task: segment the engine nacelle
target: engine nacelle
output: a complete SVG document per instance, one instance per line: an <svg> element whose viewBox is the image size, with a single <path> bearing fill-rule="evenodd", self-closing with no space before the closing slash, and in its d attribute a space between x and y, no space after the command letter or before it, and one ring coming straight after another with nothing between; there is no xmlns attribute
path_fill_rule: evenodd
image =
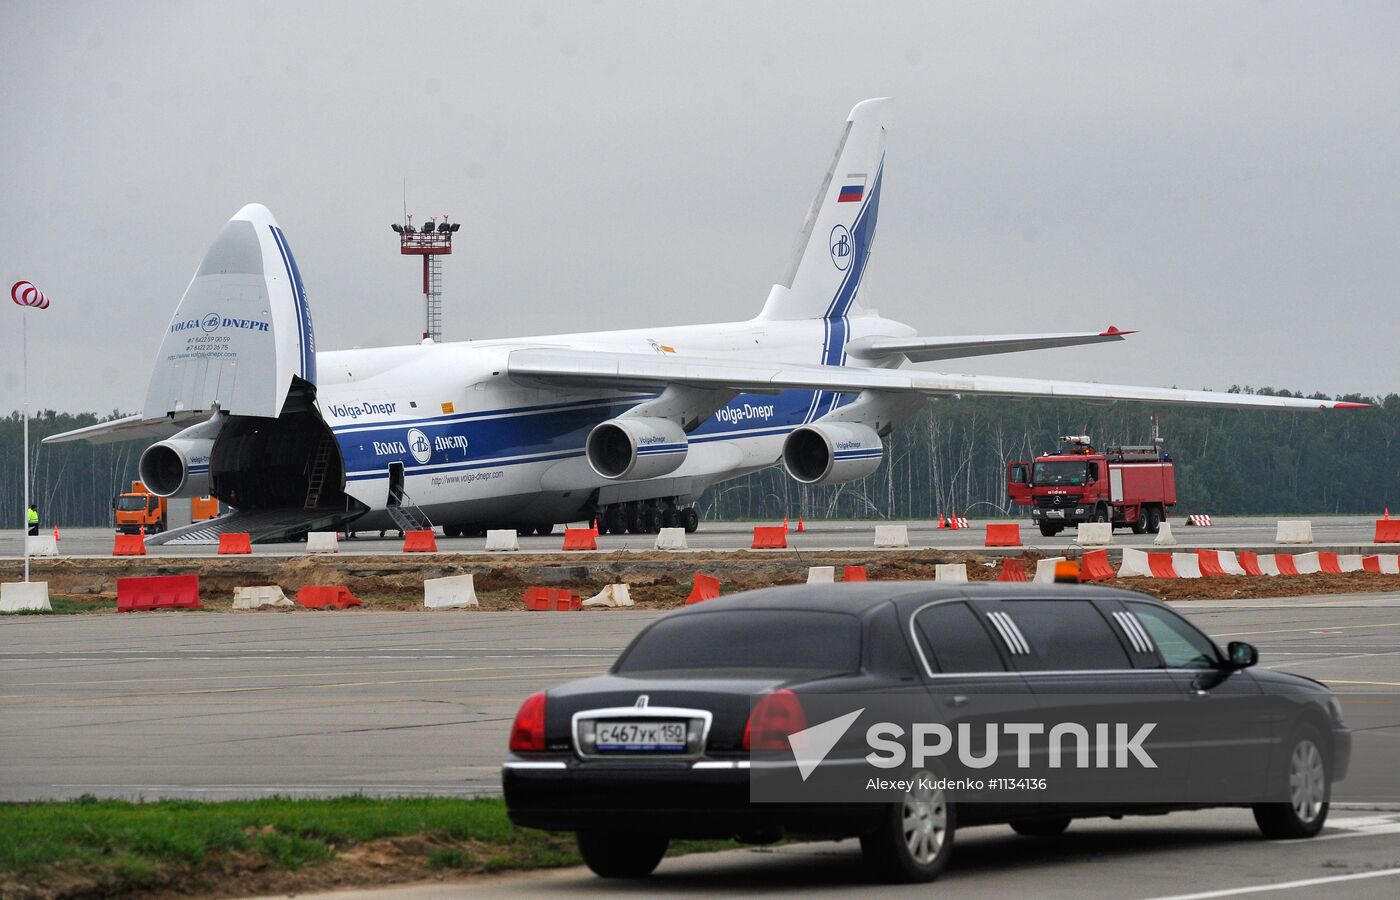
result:
<svg viewBox="0 0 1400 900"><path fill-rule="evenodd" d="M783 446L783 463L789 475L803 484L832 484L852 481L869 476L877 470L883 458L882 440L874 429L861 424L840 422L818 423L797 427L787 437Z"/></svg>
<svg viewBox="0 0 1400 900"><path fill-rule="evenodd" d="M613 480L635 480L665 475L679 468L685 460L688 449L686 434L680 425L667 419L638 417L634 418L623 417L602 422L592 429L586 443L587 459L592 469L600 476Z"/></svg>
<svg viewBox="0 0 1400 900"><path fill-rule="evenodd" d="M223 415L191 427L166 440L152 445L143 452L138 465L139 477L150 492L161 497L191 497L204 496L209 493L210 458L215 440L224 422Z"/></svg>

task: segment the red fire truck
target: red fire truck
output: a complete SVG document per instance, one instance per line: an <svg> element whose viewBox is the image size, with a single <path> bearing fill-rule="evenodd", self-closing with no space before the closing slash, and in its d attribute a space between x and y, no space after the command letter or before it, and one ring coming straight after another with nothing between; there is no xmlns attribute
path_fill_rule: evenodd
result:
<svg viewBox="0 0 1400 900"><path fill-rule="evenodd" d="M1093 448L1087 435L1061 437L1066 446L1059 454L1040 456L1031 463L1017 462L1008 463L1008 494L1011 501L1031 508L1031 516L1043 536L1054 536L1069 526L1081 522L1110 522L1115 527L1131 527L1134 533L1157 533L1168 511L1176 504L1174 467L1169 454L1163 452L1159 441L1153 445L1110 447L1100 452Z"/></svg>

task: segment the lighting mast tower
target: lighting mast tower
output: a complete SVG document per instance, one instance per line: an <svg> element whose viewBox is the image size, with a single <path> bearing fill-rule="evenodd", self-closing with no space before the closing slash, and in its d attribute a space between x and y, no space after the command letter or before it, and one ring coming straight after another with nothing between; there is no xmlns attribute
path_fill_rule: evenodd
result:
<svg viewBox="0 0 1400 900"><path fill-rule="evenodd" d="M391 224L392 230L400 236L401 255L421 255L423 264L423 277L422 288L425 300L425 329L421 337L439 342L442 336L441 299L441 257L452 253L452 235L460 229L460 223L448 223L446 214L439 220L430 217L421 227L414 227L411 216L406 215L404 224Z"/></svg>

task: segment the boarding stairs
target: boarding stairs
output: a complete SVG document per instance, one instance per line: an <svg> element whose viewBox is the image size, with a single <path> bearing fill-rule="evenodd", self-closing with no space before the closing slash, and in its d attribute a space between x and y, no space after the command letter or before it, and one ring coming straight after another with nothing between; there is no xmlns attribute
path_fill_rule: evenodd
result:
<svg viewBox="0 0 1400 900"><path fill-rule="evenodd" d="M385 510L401 532L429 530L433 529L433 524L424 512L416 506L407 494L400 490L394 499L398 502L390 502Z"/></svg>

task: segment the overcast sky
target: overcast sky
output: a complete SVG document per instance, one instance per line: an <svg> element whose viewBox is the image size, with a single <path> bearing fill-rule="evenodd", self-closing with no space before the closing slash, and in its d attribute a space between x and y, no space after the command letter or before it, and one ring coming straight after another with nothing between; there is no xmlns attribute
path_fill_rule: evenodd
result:
<svg viewBox="0 0 1400 900"><path fill-rule="evenodd" d="M560 3L48 2L1 2L0 278L32 280L54 299L50 310L29 315L32 405L70 411L138 410L161 335L208 242L245 202L270 206L298 255L322 350L411 342L422 328L418 261L401 257L389 225L401 217L405 178L409 212L450 215L463 224L444 272L447 340L750 318L785 268L797 230L854 102L877 95L896 99L879 228L863 302L930 335L1129 327L1143 332L1120 344L941 364L944 370L1224 389L1234 384L1370 394L1400 391L1400 61L1400 4L1310 3ZM0 320L0 412L20 406L20 310L7 302Z"/></svg>

